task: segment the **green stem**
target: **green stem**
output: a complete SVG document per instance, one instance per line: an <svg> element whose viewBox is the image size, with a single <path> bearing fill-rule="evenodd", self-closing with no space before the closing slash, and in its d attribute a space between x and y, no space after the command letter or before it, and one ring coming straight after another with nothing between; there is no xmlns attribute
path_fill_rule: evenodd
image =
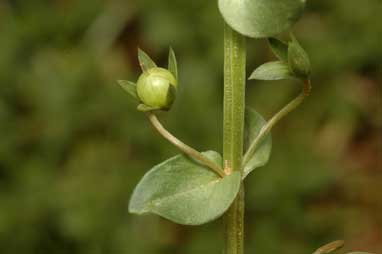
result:
<svg viewBox="0 0 382 254"><path fill-rule="evenodd" d="M245 37L232 30L228 25L225 25L224 40L224 101L223 150L223 156L226 166L225 170L229 175L229 172L242 170L243 143L244 123L245 95L245 87L246 75L245 71L246 63L246 42ZM240 192L235 201L225 215L225 254L243 254L244 250L244 187L242 184Z"/></svg>
<svg viewBox="0 0 382 254"><path fill-rule="evenodd" d="M151 123L156 130L166 139L184 153L204 165L211 169L217 174L221 177L227 176L226 175L222 168L217 164L193 148L187 145L178 139L165 129L158 119L154 113L149 112L147 115Z"/></svg>
<svg viewBox="0 0 382 254"><path fill-rule="evenodd" d="M263 126L255 140L252 142L243 159L243 165L246 165L249 161L256 150L263 140L264 137L270 132L274 125L278 123L278 122L292 111L298 107L310 93L311 87L310 80L306 80L304 83L304 87L302 92L293 100L277 113L268 121L266 125Z"/></svg>

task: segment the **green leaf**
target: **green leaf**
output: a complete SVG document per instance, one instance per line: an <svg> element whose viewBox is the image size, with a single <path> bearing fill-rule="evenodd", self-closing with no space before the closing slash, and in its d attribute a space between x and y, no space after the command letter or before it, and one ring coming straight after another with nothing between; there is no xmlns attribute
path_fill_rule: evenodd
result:
<svg viewBox="0 0 382 254"><path fill-rule="evenodd" d="M154 213L179 224L190 225L198 225L206 223L219 217L228 209L239 191L241 180L240 172L235 172L228 176L221 178L207 168L201 165L184 155L178 155L152 168L143 178L135 189L129 204L129 212L138 214ZM203 153L204 155L217 163L222 164L222 158L218 153L211 151Z"/></svg>
<svg viewBox="0 0 382 254"><path fill-rule="evenodd" d="M282 41L275 38L269 38L268 41L272 51L281 61L288 62L288 44Z"/></svg>
<svg viewBox="0 0 382 254"><path fill-rule="evenodd" d="M139 63L143 72L145 72L150 69L153 68L157 67L156 63L142 50L140 49L138 49L138 57Z"/></svg>
<svg viewBox="0 0 382 254"><path fill-rule="evenodd" d="M288 29L300 18L305 7L305 0L219 0L219 8L222 15L228 25L238 32L249 37L258 38L262 38L274 36Z"/></svg>
<svg viewBox="0 0 382 254"><path fill-rule="evenodd" d="M177 62L174 50L171 47L169 51L168 64L168 69L174 76L177 81L178 79L178 71Z"/></svg>
<svg viewBox="0 0 382 254"><path fill-rule="evenodd" d="M266 135L256 151L251 155L251 159L248 162L244 167L243 179L250 173L255 169L265 165L268 161L270 157L272 146L272 141L271 134ZM266 123L263 117L252 108L247 107L245 114L245 150L247 150L252 142L259 134L261 129Z"/></svg>
<svg viewBox="0 0 382 254"><path fill-rule="evenodd" d="M309 57L305 51L301 46L294 36L292 34L292 40L289 44L288 53L288 60L290 68L295 75L301 78L305 79L309 78L311 71L311 66L310 62Z"/></svg>
<svg viewBox="0 0 382 254"><path fill-rule="evenodd" d="M253 72L249 78L250 80L254 79L261 80L277 80L288 79L292 79L296 78L295 76L290 70L289 65L284 62L279 61L275 61L273 62L269 62L264 64L260 66Z"/></svg>
<svg viewBox="0 0 382 254"><path fill-rule="evenodd" d="M139 99L137 93L137 87L135 83L130 81L122 80L117 80L118 84L128 93L134 98L139 101Z"/></svg>
<svg viewBox="0 0 382 254"><path fill-rule="evenodd" d="M155 111L153 110L158 110L161 108L156 107L152 107L144 104L139 104L137 108L138 111L144 112Z"/></svg>

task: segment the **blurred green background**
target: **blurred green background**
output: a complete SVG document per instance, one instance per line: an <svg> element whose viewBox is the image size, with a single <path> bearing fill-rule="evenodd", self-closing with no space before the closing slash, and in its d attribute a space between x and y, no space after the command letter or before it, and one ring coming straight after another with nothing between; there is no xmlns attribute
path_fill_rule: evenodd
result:
<svg viewBox="0 0 382 254"><path fill-rule="evenodd" d="M221 220L198 228L178 226L155 216L140 217L128 214L127 206L132 190L144 173L154 165L176 154L176 150L152 130L144 116L135 110L135 105L116 83L117 79L135 80L139 74L136 51L138 46L144 49L161 65L165 67L169 44L174 48L179 59L181 91L171 112L160 116L166 126L184 141L200 150L222 150L222 54L223 24L218 12L216 1L152 0L1 0L0 8L0 254L109 254L175 254L220 253L223 242ZM378 0L310 0L304 18L294 27L294 32L310 55L314 69L312 96L273 131L273 151L269 165L255 171L248 179L246 201L246 253L307 254L328 241L342 239L347 241L346 250L365 250L382 254L382 3ZM268 118L298 93L299 85L292 82L252 82L248 83L247 102ZM248 73L264 62L274 59L264 40L248 40Z"/></svg>

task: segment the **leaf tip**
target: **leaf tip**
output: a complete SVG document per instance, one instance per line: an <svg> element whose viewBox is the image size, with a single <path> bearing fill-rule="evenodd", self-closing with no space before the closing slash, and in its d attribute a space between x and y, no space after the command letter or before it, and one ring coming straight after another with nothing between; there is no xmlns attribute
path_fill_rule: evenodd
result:
<svg viewBox="0 0 382 254"><path fill-rule="evenodd" d="M254 80L252 79L261 80L275 80L290 79L294 78L292 73L291 72L288 65L285 62L281 61L272 61L274 62L269 62L264 64L260 66L250 75L249 80Z"/></svg>

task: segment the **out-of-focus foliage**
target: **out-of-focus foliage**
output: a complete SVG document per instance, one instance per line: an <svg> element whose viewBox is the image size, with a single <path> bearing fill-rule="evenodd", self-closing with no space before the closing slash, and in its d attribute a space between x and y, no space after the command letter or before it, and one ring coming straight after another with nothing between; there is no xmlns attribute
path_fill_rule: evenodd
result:
<svg viewBox="0 0 382 254"><path fill-rule="evenodd" d="M127 204L133 188L145 171L178 152L152 131L144 116L135 110L135 105L116 83L117 79L135 80L140 72L136 57L137 45L146 50L163 67L166 63L169 44L175 48L179 60L180 90L173 109L162 117L167 127L188 143L200 150L221 150L222 90L222 23L215 1L149 0L122 1L80 0L2 0L0 6L0 251L4 254L25 253L77 254L118 253L138 254L181 253L219 253L222 245L221 221L197 228L178 226L154 216L138 217L127 213ZM248 253L308 253L325 243L338 238L347 240L349 249L362 249L377 253L382 253L382 186L381 145L382 107L381 97L382 71L382 3L378 0L310 0L304 17L293 30L311 57L313 68L313 93L302 107L281 123L273 132L273 153L269 164L253 173L247 180L247 207L246 245ZM247 103L268 117L296 94L300 87L292 82L271 82L249 81ZM261 64L274 59L265 41L252 41L248 43L249 52L248 67L250 71Z"/></svg>

